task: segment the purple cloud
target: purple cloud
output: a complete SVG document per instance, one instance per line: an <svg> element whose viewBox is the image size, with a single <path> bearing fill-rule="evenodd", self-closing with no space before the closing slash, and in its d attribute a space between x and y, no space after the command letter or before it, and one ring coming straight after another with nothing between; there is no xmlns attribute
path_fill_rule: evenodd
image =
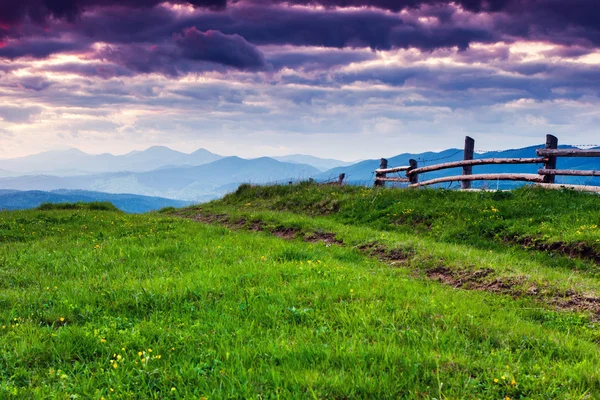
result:
<svg viewBox="0 0 600 400"><path fill-rule="evenodd" d="M9 0L0 2L0 24L11 24L20 23L28 18L37 23L43 23L52 18L73 21L84 12L92 10L99 7L106 7L117 6L131 9L152 8L163 2L162 0L25 0L13 1ZM226 0L171 0L170 3L175 4L188 4L198 7L214 9L221 9L226 7Z"/></svg>
<svg viewBox="0 0 600 400"><path fill-rule="evenodd" d="M267 64L262 53L254 46L250 44L239 35L226 35L218 31L211 31L202 32L193 27L185 29L182 34L174 34L169 41L155 45L137 44L121 44L106 47L98 53L99 58L138 73L149 73L156 72L171 76L176 76L191 72L200 72L212 70L221 66L230 67L240 70L257 70L265 68Z"/></svg>
<svg viewBox="0 0 600 400"><path fill-rule="evenodd" d="M263 55L256 47L251 45L242 37L236 34L230 35L226 35L218 31L211 30L204 32L197 30L195 26L184 30L183 34L176 35L174 38L175 43L181 51L181 55L183 58L195 61L206 61L233 67L239 69L259 69L264 67L266 63Z"/></svg>

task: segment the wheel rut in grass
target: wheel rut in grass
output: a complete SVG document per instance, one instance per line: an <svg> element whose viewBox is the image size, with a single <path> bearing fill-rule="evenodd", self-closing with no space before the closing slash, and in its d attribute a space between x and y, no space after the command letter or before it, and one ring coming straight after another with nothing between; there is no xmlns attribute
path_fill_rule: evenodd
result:
<svg viewBox="0 0 600 400"><path fill-rule="evenodd" d="M580 312L585 311L591 313L594 321L600 321L600 297L590 296L571 290L561 291L555 288L548 286L539 287L531 282L524 276L503 277L497 275L495 270L491 268L479 269L454 269L444 265L440 265L425 269L416 266L414 260L416 253L409 249L391 249L378 242L372 242L355 247L360 251L370 257L375 258L393 267L406 267L412 269L416 274L458 289L484 291L493 293L509 295L516 298L521 297L528 297L559 309ZM320 242L329 246L333 245L344 246L344 242L336 237L333 232L306 232L298 228L282 226L270 226L265 221L243 218L233 218L225 214L219 214L199 213L191 217L183 216L199 222L221 225L233 229L245 230L259 232L268 232L277 237L287 240L301 239L307 242L315 243Z"/></svg>
<svg viewBox="0 0 600 400"><path fill-rule="evenodd" d="M525 249L532 249L545 252L561 254L573 258L579 258L592 261L593 262L600 265L600 252L588 244L583 242L576 243L556 242L546 243L537 241L534 237L525 237L516 241Z"/></svg>
<svg viewBox="0 0 600 400"><path fill-rule="evenodd" d="M343 245L343 241L337 239L335 233L318 231L307 232L295 227L277 226L270 226L263 221L257 220L250 220L244 217L235 219L225 214L209 214L201 213L188 218L200 222L211 224L219 224L226 227L234 229L240 229L258 232L268 232L279 238L290 240L300 238L306 242L319 243L324 243L328 246L333 245Z"/></svg>

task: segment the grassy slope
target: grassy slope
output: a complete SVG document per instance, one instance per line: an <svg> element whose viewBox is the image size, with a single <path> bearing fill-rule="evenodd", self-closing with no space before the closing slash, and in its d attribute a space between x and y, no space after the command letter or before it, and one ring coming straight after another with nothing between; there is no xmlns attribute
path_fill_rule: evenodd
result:
<svg viewBox="0 0 600 400"><path fill-rule="evenodd" d="M570 294L596 311L600 312L600 277L598 273L599 230L597 224L600 220L599 197L582 193L535 190L524 188L513 192L479 193L433 190L412 191L398 190L386 190L380 191L362 188L302 185L300 186L246 187L220 201L188 209L177 214L193 217L200 210L204 213L229 215L233 218L263 220L274 226L289 226L306 231L322 230L334 233L347 244L357 247L374 242L385 245L388 249L398 249L408 254L413 267L425 272L439 266L447 267L457 272L456 276L486 271L486 278L478 284L505 282L511 286L505 292L513 294L531 293L554 304L567 303L574 299L565 297ZM548 248L553 251L539 251Z"/></svg>
<svg viewBox="0 0 600 400"><path fill-rule="evenodd" d="M385 224L385 219L401 196L419 196L409 192L379 192L350 188L299 187L242 190L236 195L204 207L204 211L265 220L266 224L295 226L302 230L335 231L347 246L287 241L262 232L237 231L159 214L137 216L89 209L11 212L0 212L0 398L64 398L74 394L84 398L231 398L373 397L382 398L593 398L600 392L599 347L600 328L584 314L557 311L525 296L516 298L482 291L459 290L434 282L408 268L393 268L351 247L374 241L411 250L413 265L441 262L468 268L476 264L492 265L502 274L530 272L542 280L547 272L553 280L570 274L571 280L556 285L595 288L595 263L517 249L499 239L488 242L475 237L458 244L454 236L437 237L430 220L417 237L404 225ZM556 224L566 231L580 228L566 216ZM583 207L578 214L593 213L587 198L575 199ZM314 217L326 209L340 209L338 214ZM586 233L589 243L594 243L594 235ZM452 198L447 206L460 207ZM199 210L190 209L183 212L192 215ZM288 212L272 212L275 207Z"/></svg>

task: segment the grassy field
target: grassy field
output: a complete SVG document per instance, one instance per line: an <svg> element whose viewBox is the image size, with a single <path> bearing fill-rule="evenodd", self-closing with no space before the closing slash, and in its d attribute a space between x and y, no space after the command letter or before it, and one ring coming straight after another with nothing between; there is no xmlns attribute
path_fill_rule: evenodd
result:
<svg viewBox="0 0 600 400"><path fill-rule="evenodd" d="M245 186L223 200L196 207L142 215L128 215L98 204L0 213L0 398L174 398L264 398L581 399L600 398L600 277L598 273L600 198L584 194L523 189L512 192L483 193L383 190L303 184L260 188Z"/></svg>

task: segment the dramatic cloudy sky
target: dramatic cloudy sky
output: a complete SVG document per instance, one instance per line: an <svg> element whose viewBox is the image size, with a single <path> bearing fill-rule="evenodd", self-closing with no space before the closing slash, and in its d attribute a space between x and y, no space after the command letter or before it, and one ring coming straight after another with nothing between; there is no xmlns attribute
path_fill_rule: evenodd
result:
<svg viewBox="0 0 600 400"><path fill-rule="evenodd" d="M0 0L0 158L18 156L51 149L74 147L90 152L122 153L158 144L189 152L201 146L218 153L251 156L308 153L350 160L461 146L466 133L476 138L476 149L507 148L542 143L547 132L557 135L562 143L596 144L600 139L600 14L596 0L332 0L114 0Z"/></svg>

